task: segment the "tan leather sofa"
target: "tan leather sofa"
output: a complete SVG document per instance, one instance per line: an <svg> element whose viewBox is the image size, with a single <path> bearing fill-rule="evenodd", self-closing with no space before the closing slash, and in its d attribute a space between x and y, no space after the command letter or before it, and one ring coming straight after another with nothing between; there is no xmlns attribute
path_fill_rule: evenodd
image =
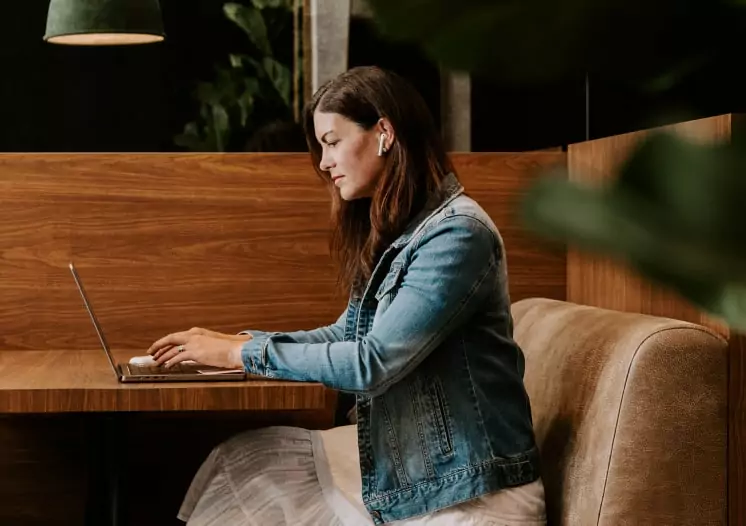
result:
<svg viewBox="0 0 746 526"><path fill-rule="evenodd" d="M531 398L534 422L542 458L549 525L587 526L654 525L726 525L727 407L727 343L722 337L703 327L675 320L619 312L545 299L528 299L514 303L515 337L526 354L525 382Z"/></svg>

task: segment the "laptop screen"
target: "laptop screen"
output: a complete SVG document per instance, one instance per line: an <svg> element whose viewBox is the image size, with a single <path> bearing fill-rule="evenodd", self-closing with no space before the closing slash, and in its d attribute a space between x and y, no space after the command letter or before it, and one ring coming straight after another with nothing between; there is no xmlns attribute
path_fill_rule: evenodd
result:
<svg viewBox="0 0 746 526"><path fill-rule="evenodd" d="M82 298L86 309L88 312L102 346L114 373L117 378L119 378L119 373L102 330L93 311L83 287L82 282L73 263L69 263L69 267Z"/></svg>

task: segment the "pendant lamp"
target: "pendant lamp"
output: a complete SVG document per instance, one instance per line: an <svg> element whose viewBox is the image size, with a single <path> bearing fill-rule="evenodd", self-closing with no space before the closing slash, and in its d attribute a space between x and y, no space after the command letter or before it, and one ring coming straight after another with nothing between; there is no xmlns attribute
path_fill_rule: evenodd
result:
<svg viewBox="0 0 746 526"><path fill-rule="evenodd" d="M91 46L144 44L162 41L165 37L158 0L51 0L49 7L46 32L44 36L45 41L57 44Z"/></svg>

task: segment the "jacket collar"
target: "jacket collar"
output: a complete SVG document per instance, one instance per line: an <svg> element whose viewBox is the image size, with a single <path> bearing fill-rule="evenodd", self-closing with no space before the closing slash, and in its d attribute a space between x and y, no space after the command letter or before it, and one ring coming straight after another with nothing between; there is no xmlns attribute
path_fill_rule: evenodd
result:
<svg viewBox="0 0 746 526"><path fill-rule="evenodd" d="M454 173L449 173L444 177L439 189L428 198L424 207L409 223L405 230L385 251L377 263L370 278L363 291L363 297L368 294L372 284L379 275L384 264L391 256L392 252L396 252L404 246L427 224L431 217L438 213L450 202L465 191ZM353 296L359 298L359 296L355 293L353 288Z"/></svg>
<svg viewBox="0 0 746 526"><path fill-rule="evenodd" d="M463 193L464 189L457 177L454 173L449 173L444 178L439 189L430 195L423 209L410 221L402 234L392 244L392 248L397 248L406 245L412 238L416 234L426 225L428 220L434 215L440 211L457 196Z"/></svg>

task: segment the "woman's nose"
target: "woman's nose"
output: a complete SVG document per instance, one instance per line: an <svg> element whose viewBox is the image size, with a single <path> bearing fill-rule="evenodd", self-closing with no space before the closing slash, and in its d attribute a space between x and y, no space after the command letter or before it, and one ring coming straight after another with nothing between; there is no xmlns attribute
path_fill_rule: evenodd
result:
<svg viewBox="0 0 746 526"><path fill-rule="evenodd" d="M333 162L325 152L322 156L320 163L320 169L323 171L329 171L333 166Z"/></svg>

